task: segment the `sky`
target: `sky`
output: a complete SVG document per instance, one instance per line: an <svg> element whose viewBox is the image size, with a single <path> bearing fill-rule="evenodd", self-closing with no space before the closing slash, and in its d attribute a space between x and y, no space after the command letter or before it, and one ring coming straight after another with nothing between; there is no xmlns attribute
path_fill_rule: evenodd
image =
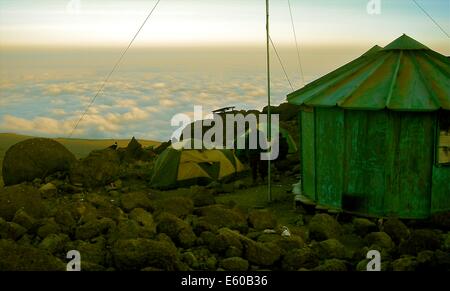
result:
<svg viewBox="0 0 450 291"><path fill-rule="evenodd" d="M134 136L147 139L168 140L175 129L170 125L171 117L178 113L192 114L194 105L202 105L206 114L217 108L232 105L240 109L261 109L266 103L265 38L265 0L161 0L159 5L101 94L93 105L73 137L88 138L127 138ZM90 102L104 79L151 9L156 0L0 0L0 131L51 137L66 137ZM444 55L450 55L450 40L411 0L381 0L380 14L369 14L367 8L368 0L291 0L295 26L299 42L305 81L310 82L356 58L376 44L384 46L405 33ZM286 68L291 86L271 50L273 104L285 102L287 94L304 85L298 64L287 0L271 0L271 34ZM417 0L446 32L450 32L450 0Z"/></svg>
<svg viewBox="0 0 450 291"><path fill-rule="evenodd" d="M2 45L50 45L89 46L122 45L128 41L156 2L154 0L0 0L0 40ZM402 33L417 37L428 43L444 46L445 40L443 33L417 7L412 0L374 0L381 4L379 14L369 14L367 10L368 0L318 0L314 1L300 0L291 0L296 27L301 42L305 44L362 44L388 41ZM264 42L265 0L162 0L149 23L142 32L136 45L164 45L189 44L194 45L217 44L256 44ZM277 43L292 44L292 33L287 0L271 0L271 35ZM444 29L450 31L450 0L417 0Z"/></svg>

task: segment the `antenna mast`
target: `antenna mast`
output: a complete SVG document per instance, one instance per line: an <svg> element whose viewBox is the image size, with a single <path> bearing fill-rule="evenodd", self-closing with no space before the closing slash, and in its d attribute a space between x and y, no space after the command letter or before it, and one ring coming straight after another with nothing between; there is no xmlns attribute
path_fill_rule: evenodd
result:
<svg viewBox="0 0 450 291"><path fill-rule="evenodd" d="M270 40L269 27L269 0L266 0L266 39L267 61L267 86L268 104L267 115L268 113L267 132L267 142L270 146L272 137L271 136L271 84L270 77L271 79L270 70L270 48L269 44ZM271 161L269 157L268 162L268 202L272 202L271 179Z"/></svg>

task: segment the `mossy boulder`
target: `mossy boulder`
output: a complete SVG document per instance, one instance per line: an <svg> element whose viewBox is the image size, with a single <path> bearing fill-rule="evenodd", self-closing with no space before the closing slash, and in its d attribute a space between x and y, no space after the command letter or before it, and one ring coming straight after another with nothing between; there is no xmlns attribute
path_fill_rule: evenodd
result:
<svg viewBox="0 0 450 291"><path fill-rule="evenodd" d="M121 155L121 159L125 162L129 163L144 158L145 152L141 144L137 141L135 137L132 137L132 138L126 148L122 151L120 151Z"/></svg>
<svg viewBox="0 0 450 291"><path fill-rule="evenodd" d="M220 262L220 266L226 271L247 271L249 267L249 262L246 260L239 257L230 257L232 258L227 258L223 260Z"/></svg>
<svg viewBox="0 0 450 291"><path fill-rule="evenodd" d="M343 272L348 271L347 263L345 261L337 259L328 259L330 260L325 260L322 264L317 267L313 269L313 271L322 272Z"/></svg>
<svg viewBox="0 0 450 291"><path fill-rule="evenodd" d="M214 195L209 192L210 191L203 190L192 195L192 200L194 204L195 207L202 207L216 204L216 201Z"/></svg>
<svg viewBox="0 0 450 291"><path fill-rule="evenodd" d="M89 156L78 162L73 165L70 170L70 178L72 183L77 184L82 184L86 187L92 187L90 188L104 186L113 182L117 179L120 173L120 158L118 152L112 149L106 149L91 152Z"/></svg>
<svg viewBox="0 0 450 291"><path fill-rule="evenodd" d="M345 258L346 254L345 247L341 242L335 239L329 239L324 241L323 241L314 245L313 245L312 249L317 253L320 259L341 259Z"/></svg>
<svg viewBox="0 0 450 291"><path fill-rule="evenodd" d="M0 240L0 271L65 271L66 265L48 252L34 247L17 244L10 240Z"/></svg>
<svg viewBox="0 0 450 291"><path fill-rule="evenodd" d="M59 226L55 221L54 218L48 218L50 219L46 219L42 225L38 228L36 233L39 237L43 239L49 235L52 234L57 234L61 232L61 230Z"/></svg>
<svg viewBox="0 0 450 291"><path fill-rule="evenodd" d="M410 234L410 230L408 228L402 221L397 218L389 218L384 222L383 227L383 231L387 233L397 244L404 240L407 240Z"/></svg>
<svg viewBox="0 0 450 291"><path fill-rule="evenodd" d="M375 245L379 247L384 250L388 251L388 252L392 250L395 246L395 245L391 238L387 233L383 232L375 232L368 234L364 239L367 246L371 246Z"/></svg>
<svg viewBox="0 0 450 291"><path fill-rule="evenodd" d="M311 269L317 267L319 263L319 258L313 250L308 247L304 247L304 248L292 250L285 255L282 261L282 266L283 270L290 271L295 271L301 268Z"/></svg>
<svg viewBox="0 0 450 291"><path fill-rule="evenodd" d="M196 270L203 271L216 271L216 269L218 261L216 257L206 248L202 247L197 247L199 248L192 249L192 252L195 256L197 260L198 264Z"/></svg>
<svg viewBox="0 0 450 291"><path fill-rule="evenodd" d="M27 229L16 223L12 222L7 222L4 220L0 218L0 239L11 239L15 241L20 239L27 231Z"/></svg>
<svg viewBox="0 0 450 291"><path fill-rule="evenodd" d="M55 210L54 217L55 222L59 225L62 231L63 232L71 235L74 231L76 226L76 222L72 213L73 212L69 210L64 207L60 207Z"/></svg>
<svg viewBox="0 0 450 291"><path fill-rule="evenodd" d="M191 268L193 269L197 269L198 267L198 261L196 257L193 253L189 251L190 252L186 252L181 255L181 260Z"/></svg>
<svg viewBox="0 0 450 291"><path fill-rule="evenodd" d="M111 244L118 240L129 239L136 239L141 237L145 237L145 230L139 224L139 223L134 220L128 219L122 219L124 220L120 220L115 228L110 230L108 234L108 238Z"/></svg>
<svg viewBox="0 0 450 291"><path fill-rule="evenodd" d="M142 191L138 192L133 192L127 193L122 195L121 200L121 205L123 209L127 212L129 212L136 208L141 208L150 212L154 211L154 207L152 202L149 197L149 195L145 192L140 192Z"/></svg>
<svg viewBox="0 0 450 291"><path fill-rule="evenodd" d="M174 271L178 258L177 249L167 242L138 238L140 239L121 240L117 241L112 248L112 252L114 264L117 270L139 270L148 267L154 267L169 271Z"/></svg>
<svg viewBox="0 0 450 291"><path fill-rule="evenodd" d="M192 246L196 243L197 238L191 228L189 224L172 214L168 213L163 213L157 217L157 226L156 228L158 233L165 233L178 245L185 248L188 248Z"/></svg>
<svg viewBox="0 0 450 291"><path fill-rule="evenodd" d="M239 234L239 233L228 228L221 228L218 232L214 239L209 245L210 250L217 253L224 253L231 247L238 251L242 253L243 247L242 241L244 241L247 239L245 237Z"/></svg>
<svg viewBox="0 0 450 291"><path fill-rule="evenodd" d="M114 221L108 218L102 218L100 219L91 221L78 227L77 228L75 234L76 239L81 240L89 240L98 236L106 234L109 230L115 227L116 225Z"/></svg>
<svg viewBox="0 0 450 291"><path fill-rule="evenodd" d="M276 218L273 215L269 210L254 210L249 213L249 221L250 227L252 227L257 230L273 229L276 228L277 224Z"/></svg>
<svg viewBox="0 0 450 291"><path fill-rule="evenodd" d="M225 227L243 232L246 232L248 229L247 219L246 215L239 211L234 209L229 209L222 205L213 205L205 207L199 209L197 214L200 216L198 222L205 230L209 230L216 231L221 228Z"/></svg>
<svg viewBox="0 0 450 291"><path fill-rule="evenodd" d="M13 186L1 188L0 191L0 217L6 219L4 220L11 221L14 217L15 213L20 209L24 210L28 214L35 218L41 218L46 216L48 212L41 198L40 194L38 190L28 185L22 184Z"/></svg>
<svg viewBox="0 0 450 291"><path fill-rule="evenodd" d="M418 265L418 264L415 258L411 256L405 256L407 257L400 258L396 260L392 263L393 271L415 271Z"/></svg>
<svg viewBox="0 0 450 291"><path fill-rule="evenodd" d="M441 245L441 242L439 234L433 230L425 229L419 229L411 232L409 239L405 240L400 244L399 249L402 254L406 254L415 255L420 252L426 250L431 250L433 251L439 249Z"/></svg>
<svg viewBox="0 0 450 291"><path fill-rule="evenodd" d="M135 208L129 215L129 217L135 221L142 227L146 230L147 233L152 234L156 234L156 224L154 221L152 214L148 212L141 208Z"/></svg>
<svg viewBox="0 0 450 291"><path fill-rule="evenodd" d="M63 253L66 249L65 250L66 243L70 240L69 236L68 236L64 234L50 234L45 238L41 241L38 247L43 250L45 250L54 255L59 253Z"/></svg>
<svg viewBox="0 0 450 291"><path fill-rule="evenodd" d="M300 236L294 235L289 236L291 237L279 237L281 238L274 243L281 249L282 255L284 255L290 251L294 249L299 249L305 247L306 245L302 237Z"/></svg>
<svg viewBox="0 0 450 291"><path fill-rule="evenodd" d="M15 214L13 219L12 221L22 226L26 229L29 230L33 228L37 224L37 220L26 213L26 211L22 209L19 209Z"/></svg>
<svg viewBox="0 0 450 291"><path fill-rule="evenodd" d="M320 241L333 238L338 238L342 233L342 228L340 224L331 216L327 214L316 214L311 220L309 226L310 238L314 240Z"/></svg>
<svg viewBox="0 0 450 291"><path fill-rule="evenodd" d="M280 259L281 255L281 250L276 244L272 243L265 243L255 242L251 240L244 240L245 254L245 258L251 263L255 265L262 266L271 266Z"/></svg>
<svg viewBox="0 0 450 291"><path fill-rule="evenodd" d="M364 218L354 218L353 221L353 225L355 233L363 237L372 232L376 232L378 229L377 230L377 225L372 221L368 219Z"/></svg>
<svg viewBox="0 0 450 291"><path fill-rule="evenodd" d="M107 251L107 244L106 240L102 237L98 237L90 242L82 241L79 240L67 243L66 249L71 250L78 250L81 255L81 269L87 272L86 263L91 264L105 266L111 263L108 259Z"/></svg>
<svg viewBox="0 0 450 291"><path fill-rule="evenodd" d="M188 215L193 213L194 207L193 201L190 198L178 196L166 198L156 201L155 208L157 213L165 212L170 213L180 218L184 218Z"/></svg>
<svg viewBox="0 0 450 291"><path fill-rule="evenodd" d="M42 138L33 138L18 143L9 148L5 154L3 161L3 181L6 186L18 184L24 182L30 182L37 178L42 179L56 172L63 171L68 171L71 166L76 162L75 156L62 145L54 140Z"/></svg>

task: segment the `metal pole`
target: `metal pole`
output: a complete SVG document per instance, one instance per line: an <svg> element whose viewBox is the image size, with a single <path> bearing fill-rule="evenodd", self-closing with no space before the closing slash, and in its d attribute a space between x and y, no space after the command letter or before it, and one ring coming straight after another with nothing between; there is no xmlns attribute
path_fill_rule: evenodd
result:
<svg viewBox="0 0 450 291"><path fill-rule="evenodd" d="M270 36L269 31L269 0L266 0L266 33L267 65L267 83L268 103L268 107L267 112L268 116L267 129L267 141L269 145L271 141L271 85L270 76L271 78L270 71L270 51L269 40ZM268 202L272 202L271 179L271 161L269 157L268 162Z"/></svg>

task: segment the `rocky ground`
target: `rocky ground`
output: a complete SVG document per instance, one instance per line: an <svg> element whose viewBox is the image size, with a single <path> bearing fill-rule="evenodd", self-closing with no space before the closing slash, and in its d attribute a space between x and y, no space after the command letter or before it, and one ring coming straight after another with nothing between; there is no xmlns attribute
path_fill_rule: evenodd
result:
<svg viewBox="0 0 450 291"><path fill-rule="evenodd" d="M63 148L48 140L34 140L20 145L7 152L3 166L3 175L8 186L0 188L0 270L66 270L67 254L71 249L81 252L81 267L83 271L166 270L172 271L207 270L247 271L264 270L281 270L348 271L365 270L368 262L366 255L371 250L381 251L382 270L407 271L450 270L450 214L438 216L428 221L401 221L397 219L368 219L340 213L331 215L306 206L293 207L292 184L298 181L299 164L294 155L279 165L280 171L274 170L273 203L265 203L266 185L252 185L248 178L227 184L213 183L206 187L197 186L169 191L160 191L147 187L155 152L146 151L134 139L126 149L94 151L86 158L78 161ZM29 180L32 176L46 177Z"/></svg>
<svg viewBox="0 0 450 291"><path fill-rule="evenodd" d="M81 254L82 270L88 271L139 270L212 270L246 271L251 270L287 270L344 271L365 270L367 264L366 255L369 250L380 250L382 257L382 269L400 271L427 270L450 270L450 235L445 225L420 224L416 222L405 223L397 219L372 220L339 214L316 213L310 209L288 207L289 221L280 221L269 205L266 209L252 209L230 202L223 204L216 203L228 194L222 193L232 188L234 195L254 189L244 181L207 188L197 186L181 191L171 191L167 197L161 192L147 188L144 182L138 183L134 180L132 187L119 180L111 185L93 190L72 184L64 174L55 174L44 181L37 179L31 183L25 183L0 189L0 270L65 270L67 261L66 255L69 250L78 250ZM283 236L284 226L288 227L291 236ZM284 199L276 203L291 203Z"/></svg>

